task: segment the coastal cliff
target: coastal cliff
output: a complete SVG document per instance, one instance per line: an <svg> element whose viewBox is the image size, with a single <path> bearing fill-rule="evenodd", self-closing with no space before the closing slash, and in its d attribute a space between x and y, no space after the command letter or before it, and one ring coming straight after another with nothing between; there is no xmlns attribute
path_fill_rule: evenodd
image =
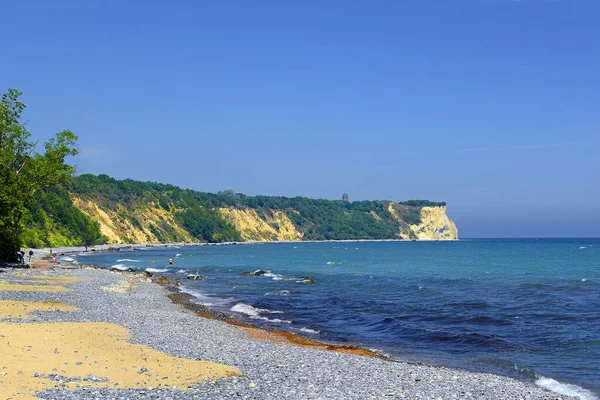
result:
<svg viewBox="0 0 600 400"><path fill-rule="evenodd" d="M31 214L28 227L31 234L24 237L33 239L23 244L30 247L63 245L64 237L69 237L69 244L126 243L270 241L325 240L379 240L394 239L417 240L451 240L459 238L455 223L446 215L446 204L420 200L410 200L405 202L381 201L359 201L351 202L336 200L312 199L302 197L248 196L230 191L214 194L181 189L172 185L126 180L117 180L108 176L86 174L76 178L58 194L49 193ZM42 235L48 228L61 234ZM71 213L78 218L57 218ZM59 206L56 200L59 196L61 200Z"/></svg>
<svg viewBox="0 0 600 400"><path fill-rule="evenodd" d="M287 241L302 240L303 236L285 213L279 210L271 210L262 217L253 209L242 210L231 207L232 208L221 208L219 211L224 218L233 224L244 241Z"/></svg>
<svg viewBox="0 0 600 400"><path fill-rule="evenodd" d="M458 230L454 222L446 215L446 206L440 207L423 207L421 210L421 223L410 226L411 231L416 235L418 239L439 240L454 240L458 239Z"/></svg>

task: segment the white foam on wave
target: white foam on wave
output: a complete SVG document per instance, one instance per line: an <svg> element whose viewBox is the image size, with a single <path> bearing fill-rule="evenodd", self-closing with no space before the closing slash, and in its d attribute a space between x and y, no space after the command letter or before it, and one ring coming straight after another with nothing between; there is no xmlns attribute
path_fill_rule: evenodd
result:
<svg viewBox="0 0 600 400"><path fill-rule="evenodd" d="M288 290L281 290L279 291L273 292L269 292L265 293L265 296L287 296L293 293L292 291Z"/></svg>
<svg viewBox="0 0 600 400"><path fill-rule="evenodd" d="M293 322L289 320L285 320L277 318L272 318L272 319L265 317L260 316L255 319L265 320L264 321L279 323L292 324Z"/></svg>
<svg viewBox="0 0 600 400"><path fill-rule="evenodd" d="M585 249L586 247L585 246L581 246L581 247L578 248L580 249Z"/></svg>
<svg viewBox="0 0 600 400"><path fill-rule="evenodd" d="M339 262L329 261L325 264L330 265L341 265L342 263L343 262Z"/></svg>
<svg viewBox="0 0 600 400"><path fill-rule="evenodd" d="M167 269L150 268L146 268L145 272L146 271L149 272L158 273L162 272L166 272L169 270Z"/></svg>
<svg viewBox="0 0 600 400"><path fill-rule="evenodd" d="M582 282L586 282L588 280L586 278L582 278L581 280Z"/></svg>
<svg viewBox="0 0 600 400"><path fill-rule="evenodd" d="M271 279L273 280L282 280L284 279L282 275L273 273L269 271L270 272L265 273L264 276L273 278Z"/></svg>
<svg viewBox="0 0 600 400"><path fill-rule="evenodd" d="M140 262L140 260L130 259L120 259L116 261L120 263L123 262Z"/></svg>
<svg viewBox="0 0 600 400"><path fill-rule="evenodd" d="M261 309L258 309L246 304L242 303L238 303L231 308L231 311L242 313L252 317L255 317L260 315Z"/></svg>
<svg viewBox="0 0 600 400"><path fill-rule="evenodd" d="M181 274L187 274L188 272L189 271L181 270L176 271Z"/></svg>
<svg viewBox="0 0 600 400"><path fill-rule="evenodd" d="M283 314L283 311L272 311L272 310L256 308L250 305L243 303L238 303L232 307L231 310L232 311L245 314L255 319L259 319L268 321L275 322L291 323L291 321L282 320L278 319L270 319L261 316L261 313L278 314Z"/></svg>
<svg viewBox="0 0 600 400"><path fill-rule="evenodd" d="M75 261L75 259L70 257L62 257L61 260L64 261L71 262Z"/></svg>
<svg viewBox="0 0 600 400"><path fill-rule="evenodd" d="M305 327L303 328L298 329L298 331L306 333L315 334L321 333L319 332L321 331L310 329Z"/></svg>
<svg viewBox="0 0 600 400"><path fill-rule="evenodd" d="M125 271L126 270L131 267L128 266L123 264L114 264L116 265L112 265L111 268L116 268L116 269Z"/></svg>
<svg viewBox="0 0 600 400"><path fill-rule="evenodd" d="M178 254L180 253L176 254L176 257L178 257L182 256L182 254Z"/></svg>
<svg viewBox="0 0 600 400"><path fill-rule="evenodd" d="M224 306L230 304L235 299L229 298L210 297L210 293L205 293L192 287L184 286L179 288L180 291L194 296L193 303L209 306Z"/></svg>
<svg viewBox="0 0 600 400"><path fill-rule="evenodd" d="M561 395L568 396L572 396L577 397L582 400L599 400L593 393L581 387L572 384L562 383L553 379L544 377L543 376L534 381L537 385L551 391Z"/></svg>

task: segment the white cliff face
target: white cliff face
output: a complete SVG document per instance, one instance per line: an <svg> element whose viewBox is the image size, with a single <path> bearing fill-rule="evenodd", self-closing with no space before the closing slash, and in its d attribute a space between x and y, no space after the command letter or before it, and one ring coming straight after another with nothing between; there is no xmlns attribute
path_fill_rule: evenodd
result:
<svg viewBox="0 0 600 400"><path fill-rule="evenodd" d="M454 240L458 239L458 229L454 223L446 214L446 207L423 207L421 210L421 223L417 225L411 225L410 228L413 233L418 239L433 240Z"/></svg>

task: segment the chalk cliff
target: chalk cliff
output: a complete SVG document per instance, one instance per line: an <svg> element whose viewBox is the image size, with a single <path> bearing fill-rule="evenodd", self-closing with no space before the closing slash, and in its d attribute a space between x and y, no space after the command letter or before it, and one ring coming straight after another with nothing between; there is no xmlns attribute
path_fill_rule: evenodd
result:
<svg viewBox="0 0 600 400"><path fill-rule="evenodd" d="M230 191L214 194L181 189L172 185L128 180L117 180L105 175L96 176L88 174L77 177L62 193L47 193L31 211L29 239L32 247L45 245L58 246L63 242L89 244L102 242L113 243L219 242L246 241L265 241L391 239L420 240L450 240L459 238L456 226L446 213L446 203L417 200L398 202L384 200L351 202L336 200L312 199L302 197L248 196ZM59 233L47 235L50 228Z"/></svg>
<svg viewBox="0 0 600 400"><path fill-rule="evenodd" d="M420 212L421 219L421 223L419 224L410 225L410 229L418 239L439 240L454 240L458 239L458 230L454 222L446 215L446 206L441 207L423 207Z"/></svg>

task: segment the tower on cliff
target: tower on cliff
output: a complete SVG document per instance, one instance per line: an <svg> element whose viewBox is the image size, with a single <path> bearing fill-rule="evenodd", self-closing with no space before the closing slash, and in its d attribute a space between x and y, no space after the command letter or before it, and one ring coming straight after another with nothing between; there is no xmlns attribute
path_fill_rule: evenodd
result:
<svg viewBox="0 0 600 400"><path fill-rule="evenodd" d="M348 194L344 193L342 196L342 201L349 202L349 199Z"/></svg>

